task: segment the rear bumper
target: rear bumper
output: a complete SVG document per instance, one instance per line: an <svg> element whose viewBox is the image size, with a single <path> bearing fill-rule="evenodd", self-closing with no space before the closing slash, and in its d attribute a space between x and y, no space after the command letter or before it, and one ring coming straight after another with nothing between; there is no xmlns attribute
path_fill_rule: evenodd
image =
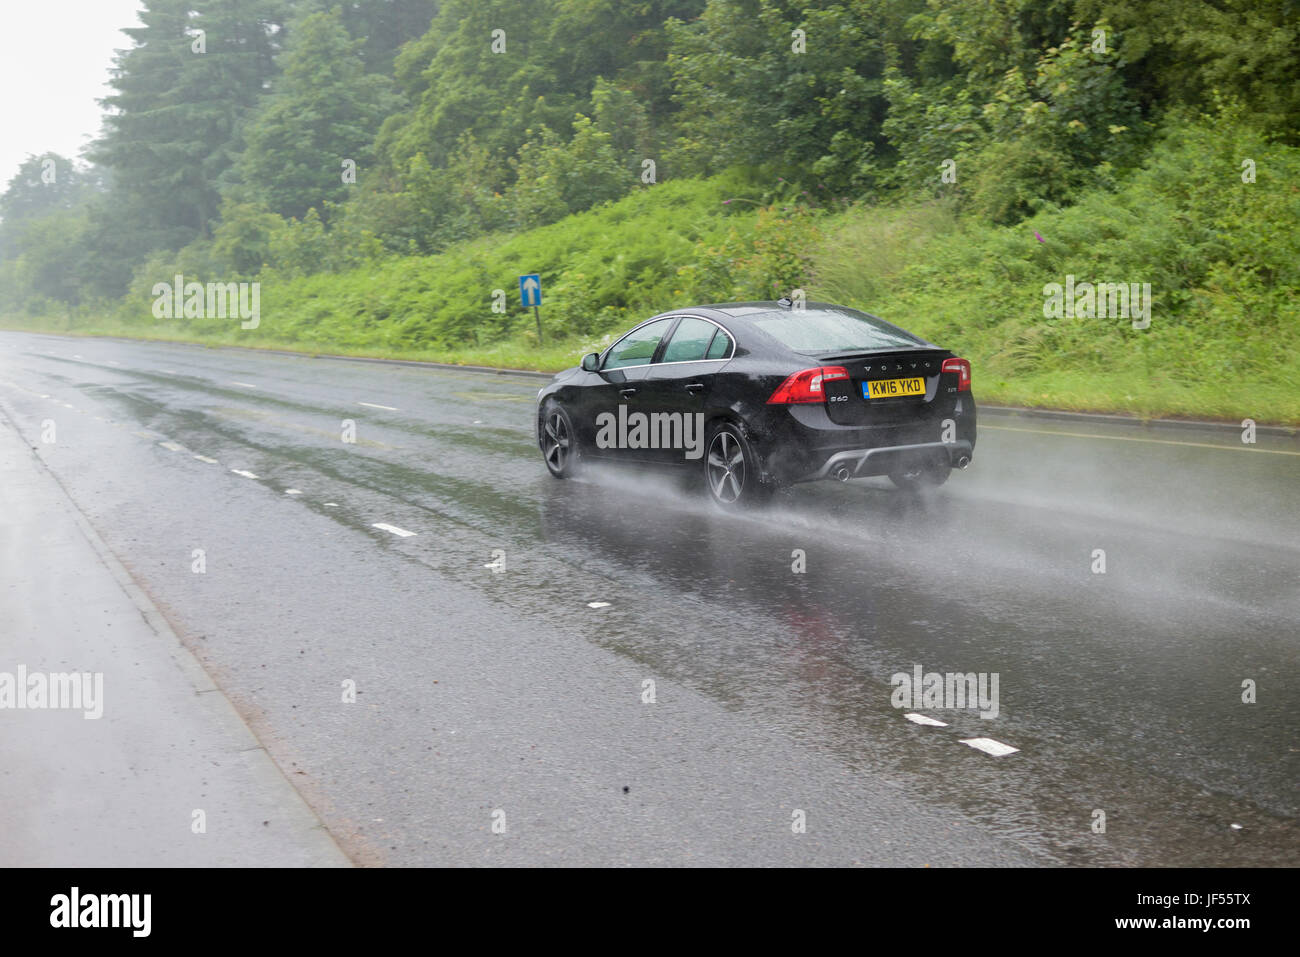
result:
<svg viewBox="0 0 1300 957"><path fill-rule="evenodd" d="M888 473L898 468L915 464L928 464L966 469L973 454L972 442L961 440L950 443L935 442L842 451L831 455L819 469L797 481L811 481L829 478L847 479Z"/></svg>
<svg viewBox="0 0 1300 957"><path fill-rule="evenodd" d="M977 409L968 393L943 409L927 406L915 408L915 417L877 425L856 426L833 423L822 406L769 407L752 420L751 438L763 464L766 480L780 484L792 484L830 478L844 478L844 468L849 478L886 475L895 470L917 467L966 467L972 459L977 437Z"/></svg>

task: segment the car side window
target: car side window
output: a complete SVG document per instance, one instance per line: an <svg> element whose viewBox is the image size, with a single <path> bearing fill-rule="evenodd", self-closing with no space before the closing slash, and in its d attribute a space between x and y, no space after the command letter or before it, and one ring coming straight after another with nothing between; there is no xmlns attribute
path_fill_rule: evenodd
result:
<svg viewBox="0 0 1300 957"><path fill-rule="evenodd" d="M732 346L732 342L728 334L719 327L707 351L706 358L711 359L720 359L728 357L731 353Z"/></svg>
<svg viewBox="0 0 1300 957"><path fill-rule="evenodd" d="M693 317L684 317L678 325L666 347L661 361L665 363L697 361L705 358L715 331L717 327L712 323Z"/></svg>
<svg viewBox="0 0 1300 957"><path fill-rule="evenodd" d="M665 318L647 324L630 333L614 345L607 354L602 369L609 369L647 364L651 361L660 341L669 328L672 318Z"/></svg>

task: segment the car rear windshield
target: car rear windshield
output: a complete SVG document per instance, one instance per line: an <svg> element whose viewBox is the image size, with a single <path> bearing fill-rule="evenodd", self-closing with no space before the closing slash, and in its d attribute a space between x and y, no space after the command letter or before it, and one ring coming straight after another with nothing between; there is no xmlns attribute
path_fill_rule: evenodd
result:
<svg viewBox="0 0 1300 957"><path fill-rule="evenodd" d="M766 313L752 317L751 322L760 330L795 352L813 355L865 351L896 347L909 347L928 344L923 340L883 321L856 311L843 309L809 308Z"/></svg>

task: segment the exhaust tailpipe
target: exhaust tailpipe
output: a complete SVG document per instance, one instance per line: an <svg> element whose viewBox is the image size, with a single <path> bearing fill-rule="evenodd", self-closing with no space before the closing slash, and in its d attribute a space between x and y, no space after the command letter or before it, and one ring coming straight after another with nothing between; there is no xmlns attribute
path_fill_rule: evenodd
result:
<svg viewBox="0 0 1300 957"><path fill-rule="evenodd" d="M971 460L969 455L961 455L956 462L957 468L964 470L969 466Z"/></svg>
<svg viewBox="0 0 1300 957"><path fill-rule="evenodd" d="M841 466L833 472L834 477L841 482L847 482L851 476L850 470L845 466Z"/></svg>

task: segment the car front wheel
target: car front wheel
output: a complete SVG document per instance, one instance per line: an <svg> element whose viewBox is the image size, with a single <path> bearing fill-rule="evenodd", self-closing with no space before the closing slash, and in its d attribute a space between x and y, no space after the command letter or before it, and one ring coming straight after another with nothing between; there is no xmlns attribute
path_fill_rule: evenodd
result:
<svg viewBox="0 0 1300 957"><path fill-rule="evenodd" d="M579 458L574 428L565 409L554 401L548 401L543 411L539 425L539 443L548 469L552 475L558 478L571 478L577 471Z"/></svg>

